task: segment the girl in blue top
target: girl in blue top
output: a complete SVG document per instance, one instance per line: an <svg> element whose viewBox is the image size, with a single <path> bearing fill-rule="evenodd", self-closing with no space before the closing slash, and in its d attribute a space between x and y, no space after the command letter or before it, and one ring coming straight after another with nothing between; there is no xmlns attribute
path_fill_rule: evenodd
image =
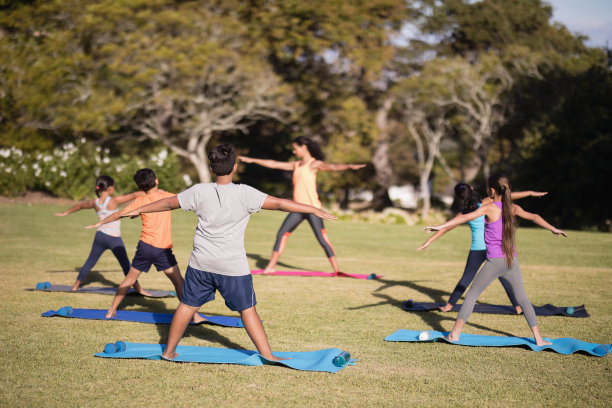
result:
<svg viewBox="0 0 612 408"><path fill-rule="evenodd" d="M439 308L443 312L450 311L460 298L474 279L478 271L486 260L486 248L484 238L484 233L485 217L482 216L474 220L468 222L471 232L472 238L472 242L463 274L452 293L447 303ZM462 214L466 214L475 210L481 206L492 202L491 198L487 197L481 200L475 190L469 185L465 183L458 183L455 187L455 195L453 204L451 208L454 212L458 213L455 218ZM522 310L518 303L510 285L502 280L500 280L509 298L517 313L520 314ZM438 231L415 250L420 251L426 249L431 243L455 227L453 226ZM525 191L521 192L512 192L512 199L514 200L528 196L541 197L547 194L546 192Z"/></svg>

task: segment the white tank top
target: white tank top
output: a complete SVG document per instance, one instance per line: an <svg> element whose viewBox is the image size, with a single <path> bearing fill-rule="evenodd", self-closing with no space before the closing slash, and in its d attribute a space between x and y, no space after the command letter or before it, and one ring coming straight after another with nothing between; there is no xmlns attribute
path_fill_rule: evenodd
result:
<svg viewBox="0 0 612 408"><path fill-rule="evenodd" d="M105 224L97 228L97 230L111 236L117 237L121 237L120 223L120 219L112 222ZM100 209L97 213L99 220L103 220L110 215L118 211L118 209L114 210L108 210L107 207L111 198L109 195L104 202L105 203L100 204L98 198L95 202L99 209Z"/></svg>

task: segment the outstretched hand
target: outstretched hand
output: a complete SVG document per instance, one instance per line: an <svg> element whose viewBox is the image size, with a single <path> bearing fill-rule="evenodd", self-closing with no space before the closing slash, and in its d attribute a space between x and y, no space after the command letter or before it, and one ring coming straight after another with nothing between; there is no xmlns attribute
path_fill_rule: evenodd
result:
<svg viewBox="0 0 612 408"><path fill-rule="evenodd" d="M537 192L532 192L532 194L530 194L534 197L538 197L539 198L544 196L548 194L548 192L539 192L535 191Z"/></svg>
<svg viewBox="0 0 612 408"><path fill-rule="evenodd" d="M429 246L429 243L426 242L424 243L418 247L417 246L416 251L421 251L425 249Z"/></svg>
<svg viewBox="0 0 612 408"><path fill-rule="evenodd" d="M563 231L555 228L551 231L554 235L558 236L562 236L567 237L569 236Z"/></svg>
<svg viewBox="0 0 612 408"><path fill-rule="evenodd" d="M58 212L60 213L56 213L53 215L58 216L64 216L69 215L65 212Z"/></svg>
<svg viewBox="0 0 612 408"><path fill-rule="evenodd" d="M86 229L94 229L98 228L102 225L101 222L99 222L97 223L83 227Z"/></svg>
<svg viewBox="0 0 612 408"><path fill-rule="evenodd" d="M357 170L362 168L366 166L366 164L349 164L349 169L353 170Z"/></svg>
<svg viewBox="0 0 612 408"><path fill-rule="evenodd" d="M245 156L238 156L238 158L239 160L244 162L247 163L252 163L253 161L254 160L249 157Z"/></svg>
<svg viewBox="0 0 612 408"><path fill-rule="evenodd" d="M321 209L316 209L316 210L313 214L325 220L336 220L337 218L336 216L325 211Z"/></svg>
<svg viewBox="0 0 612 408"><path fill-rule="evenodd" d="M433 226L429 226L422 228L421 232L430 232L439 231L440 229L439 227Z"/></svg>

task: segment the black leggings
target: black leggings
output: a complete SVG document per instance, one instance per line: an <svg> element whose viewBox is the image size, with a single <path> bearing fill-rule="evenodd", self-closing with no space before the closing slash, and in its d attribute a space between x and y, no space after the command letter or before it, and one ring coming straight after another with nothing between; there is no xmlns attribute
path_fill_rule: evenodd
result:
<svg viewBox="0 0 612 408"><path fill-rule="evenodd" d="M97 230L92 246L90 254L84 265L82 267L78 275L77 280L83 282L86 276L97 262L102 254L108 249L111 250L121 266L125 276L130 271L130 262L126 252L126 250L121 237L116 237L110 236Z"/></svg>
<svg viewBox="0 0 612 408"><path fill-rule="evenodd" d="M296 213L289 213L278 231L276 241L274 245L274 251L281 253L284 249L284 244L286 239L301 222L307 219L318 241L325 251L327 257L331 257L335 256L335 253L325 231L322 219L312 214Z"/></svg>
<svg viewBox="0 0 612 408"><path fill-rule="evenodd" d="M479 269L486 260L486 250L470 250L463 274L450 297L448 303L454 306L474 279ZM500 278L500 281L506 292L513 306L517 306L518 304L512 286L506 281Z"/></svg>

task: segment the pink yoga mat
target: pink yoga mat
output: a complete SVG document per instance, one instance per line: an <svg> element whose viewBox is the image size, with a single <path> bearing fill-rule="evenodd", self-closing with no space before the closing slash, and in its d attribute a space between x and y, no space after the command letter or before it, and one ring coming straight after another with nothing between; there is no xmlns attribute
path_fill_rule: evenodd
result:
<svg viewBox="0 0 612 408"><path fill-rule="evenodd" d="M264 274L262 269L258 270L251 270L252 275L288 276L309 276L328 277L332 277L336 276L341 277L348 277L352 278L368 280L381 278L383 275L371 274L351 274L343 272L340 272L336 275L330 273L319 271L280 271L278 270L272 273L268 274Z"/></svg>

